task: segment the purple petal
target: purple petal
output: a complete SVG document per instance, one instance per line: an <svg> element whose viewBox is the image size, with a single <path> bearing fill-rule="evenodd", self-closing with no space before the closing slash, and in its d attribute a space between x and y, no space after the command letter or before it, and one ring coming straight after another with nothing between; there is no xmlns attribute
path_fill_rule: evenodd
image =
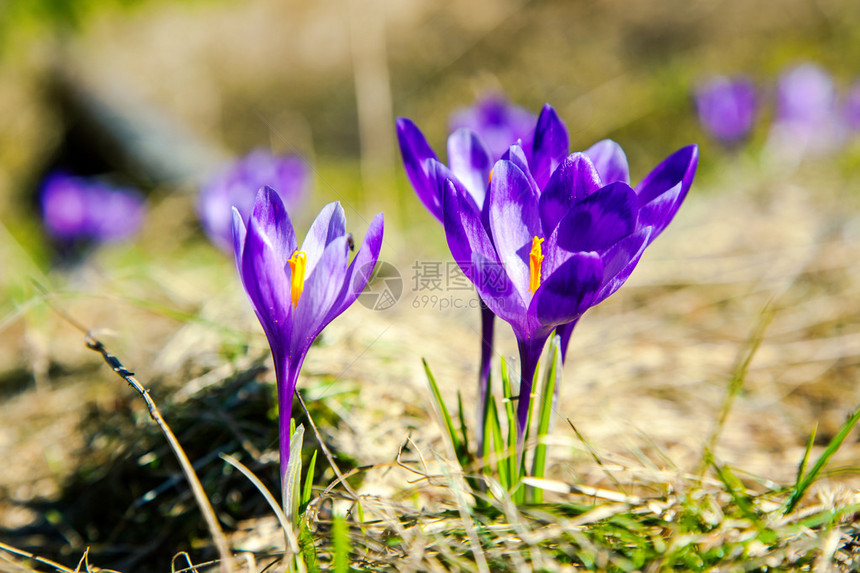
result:
<svg viewBox="0 0 860 573"><path fill-rule="evenodd" d="M436 155L430 147L422 133L411 120L404 118L397 118L397 134L405 169L411 184L419 197L428 209L437 219L442 220L441 205L441 198L437 193L437 187L434 182L430 180L427 168L427 162L431 159L437 159Z"/></svg>
<svg viewBox="0 0 860 573"><path fill-rule="evenodd" d="M510 161L516 165L526 176L537 193L540 193L540 189L538 186L531 173L527 157L522 147L518 143L510 146L506 152L502 155L501 159Z"/></svg>
<svg viewBox="0 0 860 573"><path fill-rule="evenodd" d="M552 107L547 104L542 110L537 123L534 138L531 167L539 188L543 189L549 180L550 176L559 164L567 157L569 148L569 139L566 127Z"/></svg>
<svg viewBox="0 0 860 573"><path fill-rule="evenodd" d="M242 255L244 248L246 237L246 229L240 213L235 207L232 207L232 229L234 254L237 266L241 276L242 268Z"/></svg>
<svg viewBox="0 0 860 573"><path fill-rule="evenodd" d="M265 235L275 254L281 262L281 268L285 266L287 260L297 248L297 240L290 220L280 196L272 188L265 186L258 193L250 219L254 221L260 233Z"/></svg>
<svg viewBox="0 0 860 573"><path fill-rule="evenodd" d="M326 246L313 272L306 275L303 291L294 312L293 326L290 341L290 354L305 352L316 337L328 323L327 319L331 310L336 304L343 288L347 270L347 264L349 253L348 238L344 235L336 238Z"/></svg>
<svg viewBox="0 0 860 573"><path fill-rule="evenodd" d="M601 256L604 265L603 284L592 305L600 303L619 289L629 277L638 263L648 244L652 233L652 227L645 227L616 243Z"/></svg>
<svg viewBox="0 0 860 573"><path fill-rule="evenodd" d="M605 184L616 182L623 182L630 185L629 167L626 155L619 144L609 139L605 139L591 146L585 153L592 161L600 177L601 181Z"/></svg>
<svg viewBox="0 0 860 573"><path fill-rule="evenodd" d="M654 227L650 240L653 241L666 227L671 221L688 193L694 177L698 160L698 149L696 145L690 145L675 152L654 169L636 188L640 206L639 227L650 226Z"/></svg>
<svg viewBox="0 0 860 573"><path fill-rule="evenodd" d="M524 314L524 307L521 295L514 288L503 265L499 260L492 242L481 220L481 215L466 198L465 194L457 189L453 183L449 181L444 198L444 223L447 241L453 257L469 280L473 282L480 297L493 313L507 320L518 310Z"/></svg>
<svg viewBox="0 0 860 573"><path fill-rule="evenodd" d="M458 129L449 136L447 144L448 160L451 171L464 185L479 206L483 205L485 195L492 162L489 153L476 133L467 129Z"/></svg>
<svg viewBox="0 0 860 573"><path fill-rule="evenodd" d="M301 250L307 255L306 276L310 276L328 244L330 244L334 239L345 235L345 215L340 202L333 202L326 205L321 211L312 224L302 244Z"/></svg>
<svg viewBox="0 0 860 573"><path fill-rule="evenodd" d="M582 153L574 153L567 157L553 173L549 181L543 189L539 201L542 225L545 232L549 235L573 205L587 197L602 187L601 180L597 170L589 157Z"/></svg>
<svg viewBox="0 0 860 573"><path fill-rule="evenodd" d="M500 261L504 265L508 275L524 300L528 300L529 270L528 260L533 238L537 236L543 238L538 207L538 196L521 170L510 161L500 161L495 164L489 190L489 224L492 231L493 241Z"/></svg>
<svg viewBox="0 0 860 573"><path fill-rule="evenodd" d="M600 289L603 275L603 264L599 255L593 253L576 253L549 275L545 279L535 293L529 309L529 314L545 327L552 327L576 320L590 307L596 292Z"/></svg>
<svg viewBox="0 0 860 573"><path fill-rule="evenodd" d="M382 244L384 229L384 221L383 214L379 213L374 218L368 228L362 245L356 254L348 269L342 290L339 296L339 302L332 309L326 319L328 323L348 308L357 298L364 289L377 263Z"/></svg>
<svg viewBox="0 0 860 573"><path fill-rule="evenodd" d="M258 219L251 217L247 228L245 244L242 254L241 273L242 282L272 347L284 349L285 337L289 337L289 328L291 316L290 282L281 259L281 255L275 251L271 235L266 233Z"/></svg>
<svg viewBox="0 0 860 573"><path fill-rule="evenodd" d="M631 233L636 229L638 210L638 202L634 190L627 185L619 182L608 185L581 201L575 204L559 223L555 240L558 247L571 252L604 250Z"/></svg>

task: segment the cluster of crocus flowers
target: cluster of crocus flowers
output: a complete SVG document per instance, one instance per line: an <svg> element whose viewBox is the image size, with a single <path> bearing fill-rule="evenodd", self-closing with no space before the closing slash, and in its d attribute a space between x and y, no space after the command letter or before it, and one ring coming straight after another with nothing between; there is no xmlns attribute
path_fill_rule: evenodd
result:
<svg viewBox="0 0 860 573"><path fill-rule="evenodd" d="M197 210L202 227L212 242L222 250L229 251L232 246L232 222L230 214L231 207L236 207L245 219L250 213L258 190L265 185L276 190L290 210L295 209L305 197L309 188L309 170L304 160L296 156L277 156L264 149L257 149L212 177L200 191Z"/></svg>
<svg viewBox="0 0 860 573"><path fill-rule="evenodd" d="M273 355L278 395L281 478L284 485L290 456L290 427L293 396L302 364L312 343L324 328L351 305L365 287L379 256L383 233L383 218L381 213L371 221L363 244L350 263L351 237L347 232L344 212L339 202L326 205L314 221L300 247L283 201L273 189L264 186L258 193L250 213L245 218L234 206L232 213L233 247L241 281L266 335Z"/></svg>
<svg viewBox="0 0 860 573"><path fill-rule="evenodd" d="M49 175L43 182L40 197L44 225L49 235L58 242L67 244L86 242L97 243L118 241L130 238L138 232L144 220L146 212L145 201L140 193L132 189L112 186L99 179L73 176L60 172Z"/></svg>
<svg viewBox="0 0 860 573"><path fill-rule="evenodd" d="M715 76L700 83L695 90L694 97L700 123L705 131L718 142L728 147L734 147L748 138L761 114L763 93L772 93L770 104L772 108L772 123L768 137L768 147L778 155L796 159L808 154L821 154L834 150L847 140L851 131L860 128L860 96L855 85L840 96L840 91L830 74L820 66L807 62L786 68L778 77L772 90L758 90L747 76Z"/></svg>
<svg viewBox="0 0 860 573"><path fill-rule="evenodd" d="M439 161L413 123L404 119L398 120L398 132L407 173L422 202L443 222L450 251L490 311L510 324L517 339L521 370L518 409L519 432L524 432L529 410L533 379L545 342L553 331L559 331L565 347L574 326L585 311L617 291L635 267L644 250L669 224L689 191L698 161L697 146L688 146L672 154L635 187L631 187L625 152L614 142L605 139L582 153L569 154L567 129L550 106L545 106L537 120L530 150L514 143L498 161L491 162L477 135L468 130L455 131L448 140L449 168Z"/></svg>

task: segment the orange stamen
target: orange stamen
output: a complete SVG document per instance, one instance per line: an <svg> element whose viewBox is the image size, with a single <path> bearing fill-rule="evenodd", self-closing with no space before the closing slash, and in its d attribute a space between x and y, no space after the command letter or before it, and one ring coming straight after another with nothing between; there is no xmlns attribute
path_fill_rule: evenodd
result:
<svg viewBox="0 0 860 573"><path fill-rule="evenodd" d="M304 286L307 258L304 252L297 250L287 261L291 269L291 284L290 288L291 298L294 308L297 307L299 299L302 293Z"/></svg>
<svg viewBox="0 0 860 573"><path fill-rule="evenodd" d="M541 281L541 264L543 259L541 243L545 240L536 236L532 240L532 247L530 253L530 276L529 291L533 293L539 288Z"/></svg>

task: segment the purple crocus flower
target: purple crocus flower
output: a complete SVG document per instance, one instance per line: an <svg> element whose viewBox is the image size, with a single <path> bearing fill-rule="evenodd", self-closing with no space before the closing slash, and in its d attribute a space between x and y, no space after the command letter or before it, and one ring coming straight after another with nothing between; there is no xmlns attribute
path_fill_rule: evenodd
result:
<svg viewBox="0 0 860 573"><path fill-rule="evenodd" d="M258 190L264 186L269 186L277 191L291 210L298 206L307 193L309 185L309 170L305 162L297 156L276 156L264 149L256 149L215 176L201 189L198 204L198 213L203 228L213 243L223 250L228 251L232 248L232 227L231 208L235 206L245 219L250 213Z"/></svg>
<svg viewBox="0 0 860 573"><path fill-rule="evenodd" d="M473 106L457 110L452 114L449 124L451 132L461 129L469 129L477 134L494 160L500 158L511 145L520 141L524 149L530 150L537 118L535 114L521 107L511 104L502 95L492 94L482 98Z"/></svg>
<svg viewBox="0 0 860 573"><path fill-rule="evenodd" d="M486 195L491 172L495 178L489 153L478 135L471 130L461 129L452 133L448 140L448 159L450 168L441 163L416 125L408 119L402 118L397 121L399 141L407 174L414 189L430 212L447 225L447 211L443 208L448 180L452 181L456 189L465 193L477 212L482 213L480 220L488 237L494 236L487 210ZM567 128L550 105L546 105L537 120L529 154L525 153L521 146L511 147L504 158L516 161L534 184L537 195L543 195L556 169L568 160L569 141ZM618 144L610 140L603 140L577 156L589 163L588 177L594 176L603 184L619 182L629 186L630 180L626 155ZM481 397L485 400L486 386L492 340L492 321L495 311L488 303L482 313L482 340ZM558 325L558 332L562 339L561 352L564 359L569 341L579 316ZM658 201L658 195L652 190L664 184L658 179L668 177L661 164L649 177L648 201ZM551 216L552 223L557 225L568 205L553 198L559 194L554 189L546 200L558 203L548 210L558 210L557 216ZM671 194L666 186L667 195L659 200L668 201ZM697 153L693 152L692 163L694 172ZM689 188L689 181L684 188L680 203ZM479 296L483 299L482 290L478 289ZM452 253L457 254L452 246Z"/></svg>
<svg viewBox="0 0 860 573"><path fill-rule="evenodd" d="M298 377L304 358L313 341L327 325L353 303L364 288L378 259L383 235L383 217L381 213L374 218L367 231L364 243L349 264L350 235L346 233L344 212L339 202L327 204L313 223L300 249L283 201L273 189L265 187L260 190L246 222L235 206L232 211L233 245L237 265L243 285L266 335L273 355L278 392L281 475L283 485L289 461L291 408Z"/></svg>
<svg viewBox="0 0 860 573"><path fill-rule="evenodd" d="M442 201L445 230L452 254L489 308L512 326L519 345L521 380L518 408L519 431L522 438L527 419L534 374L545 342L555 328L577 321L587 309L606 299L626 281L648 245L667 227L686 196L694 176L698 155L696 146L685 147L668 157L634 189L622 180L604 185L600 172L626 172L626 162L610 142L600 144L604 152L596 160L583 153L575 153L561 160L555 169L541 170L541 162L535 157L536 170L531 170L522 149L515 145L494 167L486 199L481 209L464 185L454 177L447 180ZM551 167L558 156L548 156Z"/></svg>
<svg viewBox="0 0 860 573"><path fill-rule="evenodd" d="M478 204L482 206L491 167L507 150L510 145L525 141L530 151L535 135L535 116L522 108L510 104L498 96L489 96L472 107L459 110L453 114L450 123L452 130L447 147L450 170L440 163L421 132L414 123L404 117L397 120L398 139L407 173L414 189L430 212L442 223L441 196L444 188L442 184L449 175L462 180ZM479 420L483 411L488 390L493 344L495 315L481 300L481 354L479 372ZM482 438L479 438L478 453L482 451Z"/></svg>
<svg viewBox="0 0 860 573"><path fill-rule="evenodd" d="M96 179L72 176L58 171L48 176L43 183L41 194L41 202L43 218L48 233L59 242L69 243L81 241L110 242L126 239L137 233L145 219L145 200L140 193L132 189L112 187Z"/></svg>
<svg viewBox="0 0 860 573"><path fill-rule="evenodd" d="M728 146L738 143L747 137L753 127L757 110L757 101L755 88L750 80L744 77L730 78L719 76L709 80L696 90L695 98L699 119L704 129L713 137L721 143Z"/></svg>

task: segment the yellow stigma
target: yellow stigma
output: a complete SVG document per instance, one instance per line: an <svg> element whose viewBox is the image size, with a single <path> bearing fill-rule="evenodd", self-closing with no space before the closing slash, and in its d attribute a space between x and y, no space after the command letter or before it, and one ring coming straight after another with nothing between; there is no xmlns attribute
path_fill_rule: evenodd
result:
<svg viewBox="0 0 860 573"><path fill-rule="evenodd" d="M291 285L290 289L293 306L297 307L299 299L302 293L304 286L307 257L304 252L297 250L287 262L290 266L291 270Z"/></svg>
<svg viewBox="0 0 860 573"><path fill-rule="evenodd" d="M541 282L541 266L543 258L541 244L545 240L536 236L532 240L532 247L530 253L530 262L529 266L530 270L530 276L529 291L533 293L537 290Z"/></svg>
<svg viewBox="0 0 860 573"><path fill-rule="evenodd" d="M492 181L493 173L493 169L491 169L488 176L488 183L489 185Z"/></svg>

